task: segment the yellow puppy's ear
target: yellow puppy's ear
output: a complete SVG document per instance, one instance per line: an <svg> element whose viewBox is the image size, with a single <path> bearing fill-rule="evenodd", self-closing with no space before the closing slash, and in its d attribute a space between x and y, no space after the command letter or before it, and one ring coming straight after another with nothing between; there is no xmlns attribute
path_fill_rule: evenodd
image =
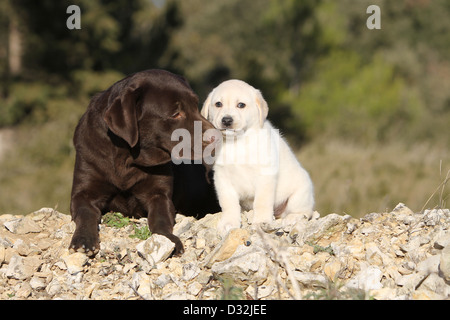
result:
<svg viewBox="0 0 450 320"><path fill-rule="evenodd" d="M264 98L263 98L262 94L259 90L255 89L256 97L256 103L258 108L259 114L259 119L261 128L262 127L267 117L268 113L268 105Z"/></svg>
<svg viewBox="0 0 450 320"><path fill-rule="evenodd" d="M211 91L208 96L203 105L203 106L201 110L201 115L208 120L209 110L209 105L210 107L213 91Z"/></svg>

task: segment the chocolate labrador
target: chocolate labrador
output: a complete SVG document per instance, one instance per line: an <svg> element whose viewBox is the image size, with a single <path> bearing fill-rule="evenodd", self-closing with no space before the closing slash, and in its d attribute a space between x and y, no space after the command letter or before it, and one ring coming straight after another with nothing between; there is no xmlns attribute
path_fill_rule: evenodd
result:
<svg viewBox="0 0 450 320"><path fill-rule="evenodd" d="M194 121L201 121L202 133L214 127L201 116L198 107L198 98L184 78L163 70L149 70L136 73L116 83L106 90L94 96L75 130L74 141L76 153L71 200L71 215L77 226L70 245L71 251L80 251L92 256L99 251L99 236L98 227L102 214L111 211L117 211L129 216L148 218L149 230L167 237L176 244L174 254L181 254L184 250L180 239L172 234L176 211L175 201L182 210L195 212L197 202L198 213L207 212L216 212L220 210L212 186L207 180L207 171L202 164L175 166L171 161L171 150L178 142L171 139L172 132L176 129L183 128L189 131L194 142ZM214 141L212 137L203 137L201 150ZM197 153L193 155L194 160L203 157Z"/></svg>

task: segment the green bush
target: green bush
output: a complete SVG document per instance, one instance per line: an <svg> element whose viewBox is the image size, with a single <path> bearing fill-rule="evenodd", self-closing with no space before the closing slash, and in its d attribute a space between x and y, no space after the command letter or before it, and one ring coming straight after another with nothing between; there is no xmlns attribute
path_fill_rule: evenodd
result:
<svg viewBox="0 0 450 320"><path fill-rule="evenodd" d="M56 87L40 82L17 82L10 86L9 96L0 106L0 126L9 126L18 124L24 121L30 122L34 122L33 116L45 112L49 100L62 97L67 93L64 87Z"/></svg>
<svg viewBox="0 0 450 320"><path fill-rule="evenodd" d="M290 95L287 100L292 105L294 113L298 116L300 124L305 127L307 133L311 138L324 135L338 136L359 142L370 142L383 140L400 125L412 124L420 115L421 111L420 104L414 100L412 93L405 97L406 86L403 80L395 75L394 68L377 55L366 63L357 53L339 50L331 53L318 61L315 67L315 74L312 79L301 87L297 95Z"/></svg>
<svg viewBox="0 0 450 320"><path fill-rule="evenodd" d="M85 70L77 70L72 73L72 78L78 95L85 96L92 96L97 93L107 89L110 86L124 77L124 76L121 72L111 70L111 71L98 72Z"/></svg>

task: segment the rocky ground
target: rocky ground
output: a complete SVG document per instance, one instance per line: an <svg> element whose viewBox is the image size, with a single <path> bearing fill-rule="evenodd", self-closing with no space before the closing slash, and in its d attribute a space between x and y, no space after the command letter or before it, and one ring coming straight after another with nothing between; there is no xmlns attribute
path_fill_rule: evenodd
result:
<svg viewBox="0 0 450 320"><path fill-rule="evenodd" d="M360 219L332 214L321 217L317 213L315 219L291 221L278 220L259 229L252 228L246 221L251 219L252 211L244 214L242 229L233 230L224 240L216 233L216 226L220 214L208 215L202 219L178 215L174 231L182 240L186 251L181 257L170 257L174 245L164 236L152 235L146 240L137 239L146 224L146 219L124 221L124 225L100 225L101 250L92 260L82 253L70 253L67 249L75 228L70 216L45 208L25 216L0 215L0 299L266 299L450 299L450 209L427 210L423 213L415 213L401 203L391 212L369 214Z"/></svg>

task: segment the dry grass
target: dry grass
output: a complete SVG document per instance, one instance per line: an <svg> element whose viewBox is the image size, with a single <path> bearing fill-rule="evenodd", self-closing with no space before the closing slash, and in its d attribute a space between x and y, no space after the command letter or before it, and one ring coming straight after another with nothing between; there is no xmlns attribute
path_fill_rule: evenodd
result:
<svg viewBox="0 0 450 320"><path fill-rule="evenodd" d="M316 202L316 209L323 215L334 212L339 213L346 213L356 217L375 211L380 212L393 209L399 202L403 202L414 211L420 211L424 206L428 208L449 206L447 202L450 195L450 187L448 181L448 173L450 169L450 150L446 148L439 148L424 144L406 146L402 144L391 143L384 145L373 145L365 147L348 144L339 141L323 142L317 141L302 148L298 155L302 164L310 173L315 186Z"/></svg>
<svg viewBox="0 0 450 320"><path fill-rule="evenodd" d="M349 214L358 217L370 212L390 210L401 201L415 211L420 211L423 207L430 208L447 206L450 193L449 173L450 167L450 149L424 144L407 146L401 143L394 143L364 146L351 144L336 140L332 141L315 140L301 149L298 156L304 167L309 171L315 186L316 208L322 216L332 212ZM8 151L0 164L0 213L26 214L42 207L52 207L57 206L60 211L69 213L69 205L75 153L71 141L74 129L82 109L72 106L72 113L65 113L64 117L71 118L65 122L51 121L39 127L24 126L17 134L14 149Z"/></svg>

